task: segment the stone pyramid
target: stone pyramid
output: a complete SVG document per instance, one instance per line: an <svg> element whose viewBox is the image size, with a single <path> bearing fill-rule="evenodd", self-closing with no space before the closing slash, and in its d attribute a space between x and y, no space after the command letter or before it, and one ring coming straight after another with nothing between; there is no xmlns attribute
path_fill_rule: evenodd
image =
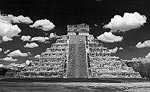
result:
<svg viewBox="0 0 150 92"><path fill-rule="evenodd" d="M105 47L97 40L91 35L89 35L89 26L85 24L79 24L77 25L69 25L67 26L68 30L67 29L68 33L67 35L60 36L56 41L51 47L46 49L46 51L42 53L40 57L33 58L30 66L26 66L23 70L16 75L16 77L24 77L22 78L28 77L33 78L31 77L44 78L141 78L140 74L138 72L134 72L132 68L127 66L124 62L120 61L118 57L112 56L110 54L110 50Z"/></svg>

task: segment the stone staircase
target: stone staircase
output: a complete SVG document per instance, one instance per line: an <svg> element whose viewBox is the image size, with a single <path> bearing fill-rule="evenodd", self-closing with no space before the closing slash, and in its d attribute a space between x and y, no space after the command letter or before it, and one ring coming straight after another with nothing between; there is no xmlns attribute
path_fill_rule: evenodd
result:
<svg viewBox="0 0 150 92"><path fill-rule="evenodd" d="M87 37L80 35L71 35L69 39L69 50L68 65L67 74L67 78L88 78L88 74L87 65L86 56L85 41L86 41L85 38Z"/></svg>

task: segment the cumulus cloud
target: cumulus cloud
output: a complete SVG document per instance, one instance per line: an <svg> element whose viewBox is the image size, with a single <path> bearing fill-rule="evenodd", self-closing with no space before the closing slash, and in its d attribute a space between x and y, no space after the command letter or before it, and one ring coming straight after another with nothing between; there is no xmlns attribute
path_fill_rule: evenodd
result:
<svg viewBox="0 0 150 92"><path fill-rule="evenodd" d="M7 15L6 14L4 15L0 15L0 19L5 20L3 21L7 21L11 23L21 23L30 24L34 22L28 17L24 17L23 15L17 16L9 15L11 14Z"/></svg>
<svg viewBox="0 0 150 92"><path fill-rule="evenodd" d="M6 56L15 57L20 57L18 56L22 57L26 57L30 54L28 53L23 53L19 50L16 50L11 52Z"/></svg>
<svg viewBox="0 0 150 92"><path fill-rule="evenodd" d="M1 60L8 61L17 61L17 59L13 59L12 57L6 57Z"/></svg>
<svg viewBox="0 0 150 92"><path fill-rule="evenodd" d="M54 38L58 36L54 33L50 33L49 38Z"/></svg>
<svg viewBox="0 0 150 92"><path fill-rule="evenodd" d="M2 50L2 48L0 48L0 53Z"/></svg>
<svg viewBox="0 0 150 92"><path fill-rule="evenodd" d="M123 50L123 48L121 47L119 47L119 50Z"/></svg>
<svg viewBox="0 0 150 92"><path fill-rule="evenodd" d="M135 61L139 61L140 58L133 58L129 61L133 61L131 62Z"/></svg>
<svg viewBox="0 0 150 92"><path fill-rule="evenodd" d="M38 44L34 43L28 43L23 47L28 48L34 48L40 46Z"/></svg>
<svg viewBox="0 0 150 92"><path fill-rule="evenodd" d="M0 63L0 67L3 67L5 65L1 64Z"/></svg>
<svg viewBox="0 0 150 92"><path fill-rule="evenodd" d="M33 41L44 42L49 39L48 37L44 37L38 36L40 37L35 37L31 38L31 36L22 36L21 39L23 41Z"/></svg>
<svg viewBox="0 0 150 92"><path fill-rule="evenodd" d="M123 37L119 36L116 36L114 35L110 32L106 32L97 37L97 39L102 41L105 42L109 42L110 43L122 41Z"/></svg>
<svg viewBox="0 0 150 92"><path fill-rule="evenodd" d="M3 36L2 39L4 42L10 41L14 40L13 39L6 36Z"/></svg>
<svg viewBox="0 0 150 92"><path fill-rule="evenodd" d="M37 56L33 56L36 58L40 57L40 55L35 55Z"/></svg>
<svg viewBox="0 0 150 92"><path fill-rule="evenodd" d="M108 24L104 25L104 28L110 28L112 33L113 32L119 31L124 32L129 30L138 28L142 26L143 24L144 26L144 22L145 24L147 19L145 15L141 15L140 13L136 12L132 13L124 13L123 17L119 15L115 15Z"/></svg>
<svg viewBox="0 0 150 92"><path fill-rule="evenodd" d="M25 61L26 65L28 65L33 61L27 60Z"/></svg>
<svg viewBox="0 0 150 92"><path fill-rule="evenodd" d="M29 26L32 28L38 28L43 30L44 31L48 31L54 29L55 25L53 23L46 19L41 19L43 20L38 20L32 25Z"/></svg>
<svg viewBox="0 0 150 92"><path fill-rule="evenodd" d="M17 25L13 25L8 22L4 21L0 19L0 35L1 37L6 36L10 38L16 36L18 36L18 33L22 32L21 31L21 30Z"/></svg>
<svg viewBox="0 0 150 92"><path fill-rule="evenodd" d="M142 44L142 42L138 42L136 45L137 49L138 48L150 47L150 40L146 40L148 41L144 41Z"/></svg>
<svg viewBox="0 0 150 92"><path fill-rule="evenodd" d="M115 49L110 49L109 52L112 53L116 53L118 51L118 47L113 48Z"/></svg>
<svg viewBox="0 0 150 92"><path fill-rule="evenodd" d="M6 54L11 51L9 50L4 51L5 55Z"/></svg>
<svg viewBox="0 0 150 92"><path fill-rule="evenodd" d="M21 36L21 40L24 41L30 41L31 37L32 36Z"/></svg>
<svg viewBox="0 0 150 92"><path fill-rule="evenodd" d="M14 65L16 67L25 67L25 63L20 64L12 63L6 66L9 67L11 69L13 69Z"/></svg>
<svg viewBox="0 0 150 92"><path fill-rule="evenodd" d="M28 17L24 17L23 15L17 16L17 17L12 15L8 15L8 19L9 17L10 19L13 23L22 23L29 24L34 22Z"/></svg>
<svg viewBox="0 0 150 92"><path fill-rule="evenodd" d="M46 37L34 37L30 40L33 41L44 42L50 38Z"/></svg>
<svg viewBox="0 0 150 92"><path fill-rule="evenodd" d="M146 60L150 61L150 51L145 57L145 59L148 59Z"/></svg>

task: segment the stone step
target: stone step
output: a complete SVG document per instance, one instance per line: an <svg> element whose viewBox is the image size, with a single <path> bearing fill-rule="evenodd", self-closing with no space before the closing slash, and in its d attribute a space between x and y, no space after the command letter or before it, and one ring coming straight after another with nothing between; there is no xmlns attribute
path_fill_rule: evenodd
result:
<svg viewBox="0 0 150 92"><path fill-rule="evenodd" d="M68 62L67 77L70 78L86 78L88 77L87 68L86 53L85 45L86 47L85 40L86 42L85 37L85 36L76 35L72 35L68 38L70 38L69 41L69 53Z"/></svg>

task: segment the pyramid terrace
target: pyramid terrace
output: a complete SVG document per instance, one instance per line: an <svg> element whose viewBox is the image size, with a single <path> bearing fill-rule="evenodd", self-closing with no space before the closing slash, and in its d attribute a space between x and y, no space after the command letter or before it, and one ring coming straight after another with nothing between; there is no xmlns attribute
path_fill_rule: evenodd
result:
<svg viewBox="0 0 150 92"><path fill-rule="evenodd" d="M41 53L40 57L32 58L32 61L30 65L23 68L21 72L18 72L15 76L15 77L20 78L141 78L140 74L132 69L132 67L129 67L122 61L117 57L116 56L112 56L110 51L101 43L91 35L89 33L89 26L86 24L78 24L76 25L69 25L67 26L68 30L67 29L68 33L67 35L63 35L59 38L56 41L51 47L47 48L45 52Z"/></svg>

